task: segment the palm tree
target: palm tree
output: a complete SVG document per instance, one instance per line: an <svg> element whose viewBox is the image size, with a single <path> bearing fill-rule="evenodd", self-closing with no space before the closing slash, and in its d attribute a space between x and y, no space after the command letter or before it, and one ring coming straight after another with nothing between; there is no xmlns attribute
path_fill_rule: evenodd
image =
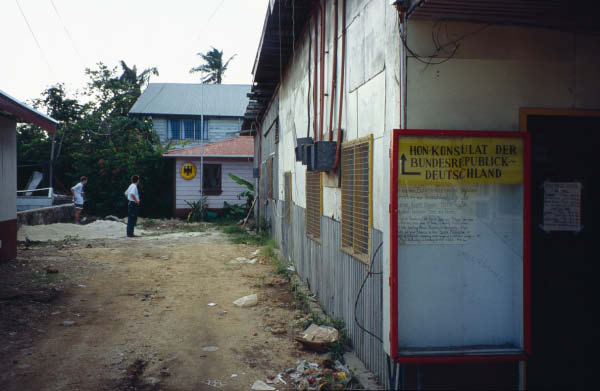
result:
<svg viewBox="0 0 600 391"><path fill-rule="evenodd" d="M128 83L136 86L140 91L149 81L151 75L159 75L158 71L156 67L148 68L138 75L136 65L133 66L133 68L129 68L125 62L122 59L120 63L123 70L123 72L119 78L119 81Z"/></svg>
<svg viewBox="0 0 600 391"><path fill-rule="evenodd" d="M210 50L205 53L196 53L202 58L205 63L189 70L190 73L201 72L202 75L201 82L205 84L221 84L223 76L230 62L236 55L231 56L223 65L223 52L213 47L212 50Z"/></svg>

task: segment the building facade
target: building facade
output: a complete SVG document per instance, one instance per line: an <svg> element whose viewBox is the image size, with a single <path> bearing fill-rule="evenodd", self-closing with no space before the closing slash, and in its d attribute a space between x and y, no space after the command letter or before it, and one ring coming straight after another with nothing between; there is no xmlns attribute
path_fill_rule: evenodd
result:
<svg viewBox="0 0 600 391"><path fill-rule="evenodd" d="M470 7L463 1L450 2L351 0L331 0L316 2L270 2L253 71L254 81L243 127L254 134L258 193L257 217L266 219L285 256L290 260L330 315L344 320L358 355L387 387L583 387L585 342L569 343L568 338L585 319L583 283L585 228L543 228L554 215L575 214L578 222L586 219L581 205L590 205L589 188L592 147L597 142L600 117L600 79L596 70L600 64L599 24L582 8L551 1L524 9L511 2L484 1ZM461 214L446 207L448 199L431 197L428 203L407 204L398 191L403 176L414 174L396 142L413 138L419 148L444 136L448 139L473 139L471 146L496 139L511 140L494 147L500 153L517 138L519 170L517 182L503 185L500 179L474 183L471 198L460 205ZM435 219L426 228L437 232L426 240L417 226L418 241L404 237L411 213L418 222ZM446 222L466 222L474 231L458 238L439 233ZM561 325L570 332L559 333L550 303L573 303ZM459 200L468 181L453 181L454 198ZM574 261L567 269L573 278L560 278L564 256ZM576 188L555 205L557 188ZM417 185L414 193L453 188ZM549 277L561 286L560 294L545 283ZM497 159L508 167L514 160L485 156ZM543 374L549 370L561 375L549 378Z"/></svg>
<svg viewBox="0 0 600 391"><path fill-rule="evenodd" d="M175 160L174 169L174 215L178 217L186 217L191 209L190 204L200 201L202 197L206 197L206 207L217 211L226 209L228 205L244 205L247 201L245 197L240 197L240 193L247 191L247 188L235 182L230 174L252 183L253 139L247 135L207 144L202 146L198 145L169 151L162 156L166 158L171 158Z"/></svg>
<svg viewBox="0 0 600 391"><path fill-rule="evenodd" d="M190 145L215 142L235 137L239 135L244 112L248 102L247 94L251 87L247 85L159 83L150 83L130 111L129 115L150 116L153 122L153 128L163 144L171 143L175 147L184 143Z"/></svg>

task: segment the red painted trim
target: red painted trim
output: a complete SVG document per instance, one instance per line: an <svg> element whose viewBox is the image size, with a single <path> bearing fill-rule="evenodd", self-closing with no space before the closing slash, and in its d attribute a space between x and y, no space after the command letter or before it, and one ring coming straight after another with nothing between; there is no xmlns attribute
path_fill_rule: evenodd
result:
<svg viewBox="0 0 600 391"><path fill-rule="evenodd" d="M10 220L0 221L0 239L2 242L0 249L0 261L6 261L14 259L17 257L17 235L18 225L16 219L12 219Z"/></svg>
<svg viewBox="0 0 600 391"><path fill-rule="evenodd" d="M521 361L526 359L526 356L522 354L512 354L500 355L497 354L493 355L460 355L438 356L401 356L395 361L404 364L429 364L460 363L477 363L500 362L506 362Z"/></svg>
<svg viewBox="0 0 600 391"><path fill-rule="evenodd" d="M31 123L42 128L49 133L54 134L57 128L57 123L48 117L44 116L20 102L0 93L0 111L5 111L16 117L22 121Z"/></svg>
<svg viewBox="0 0 600 391"><path fill-rule="evenodd" d="M527 354L531 354L531 211L531 176L530 135L524 132L494 131L441 130L394 129L392 140L390 189L390 302L390 354L396 362L407 364L460 363L475 362L519 361L526 360ZM523 264L523 326L524 350L525 354L489 355L483 354L477 355L398 356L398 292L397 288L398 258L398 206L397 202L398 190L398 149L401 136L436 137L480 137L519 138L523 139Z"/></svg>
<svg viewBox="0 0 600 391"><path fill-rule="evenodd" d="M390 293L390 320L391 324L390 329L390 351L391 357L396 357L398 353L398 298L397 275L398 267L397 263L398 259L398 186L397 182L398 178L398 146L400 134L398 130L394 130L392 140L390 188L390 275L389 279Z"/></svg>

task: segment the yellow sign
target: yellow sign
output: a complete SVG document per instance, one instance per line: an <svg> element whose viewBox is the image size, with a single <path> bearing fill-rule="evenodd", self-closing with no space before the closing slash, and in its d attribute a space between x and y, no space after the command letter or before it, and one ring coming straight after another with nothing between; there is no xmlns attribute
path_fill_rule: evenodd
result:
<svg viewBox="0 0 600 391"><path fill-rule="evenodd" d="M420 185L493 184L519 184L523 182L523 140L519 138L469 137L400 137L399 148L399 186Z"/></svg>
<svg viewBox="0 0 600 391"><path fill-rule="evenodd" d="M187 162L182 165L180 169L180 173L181 177L187 180L189 180L193 179L196 175L196 167L193 163L189 162Z"/></svg>

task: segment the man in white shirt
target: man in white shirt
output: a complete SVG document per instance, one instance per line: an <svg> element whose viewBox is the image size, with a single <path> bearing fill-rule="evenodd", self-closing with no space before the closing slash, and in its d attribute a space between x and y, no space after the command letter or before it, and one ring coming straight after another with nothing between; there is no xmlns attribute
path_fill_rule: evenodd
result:
<svg viewBox="0 0 600 391"><path fill-rule="evenodd" d="M80 179L80 182L71 188L71 194L72 192L75 208L75 225L79 222L80 217L84 204L84 196L83 198L84 190L84 186L87 182L87 178L83 175Z"/></svg>
<svg viewBox="0 0 600 391"><path fill-rule="evenodd" d="M127 233L127 237L135 237L134 232L134 228L136 224L137 220L138 212L138 206L140 202L140 198L138 189L137 185L139 184L139 176L134 174L131 178L131 184L125 192L125 196L127 197L128 201L128 212Z"/></svg>

